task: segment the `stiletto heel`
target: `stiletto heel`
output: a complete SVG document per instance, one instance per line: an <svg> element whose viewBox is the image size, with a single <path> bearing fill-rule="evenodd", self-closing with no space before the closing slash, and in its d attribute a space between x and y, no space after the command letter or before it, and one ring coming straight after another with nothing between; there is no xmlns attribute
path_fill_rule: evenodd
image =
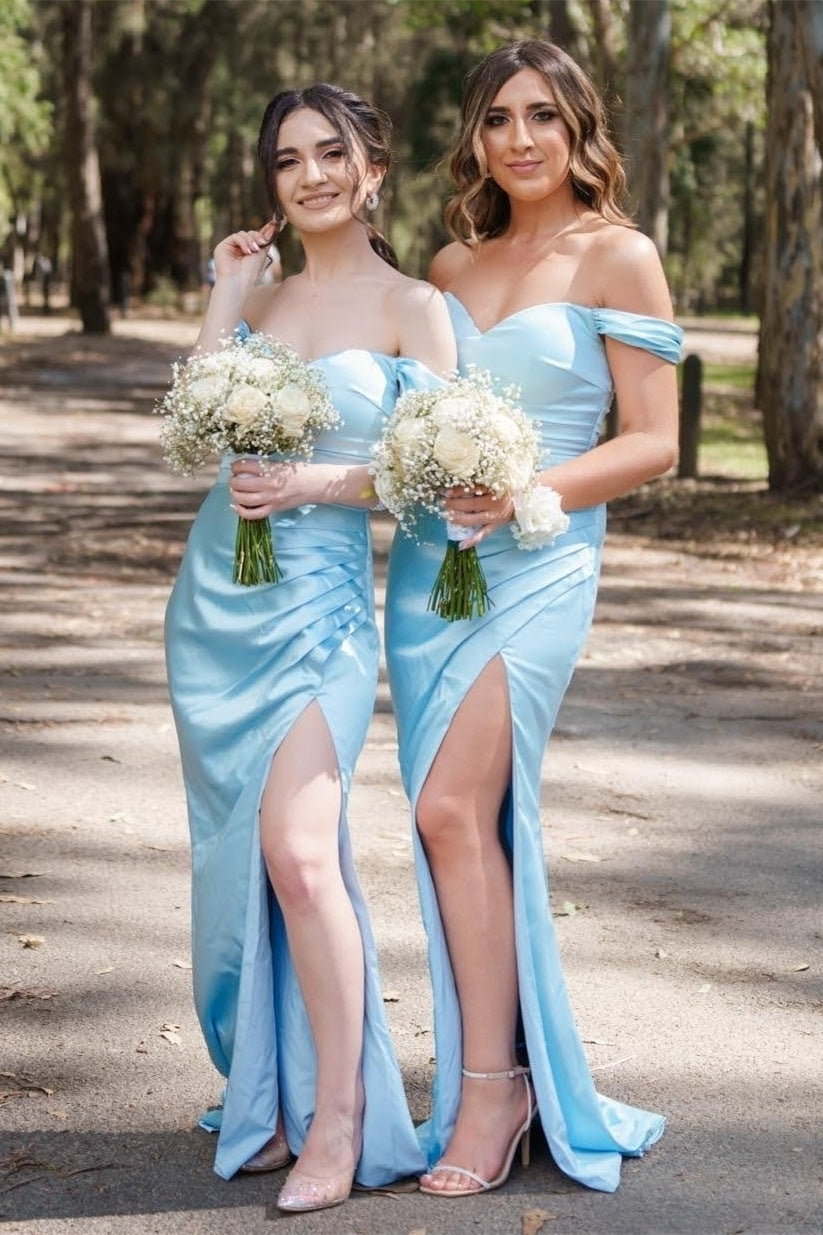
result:
<svg viewBox="0 0 823 1235"><path fill-rule="evenodd" d="M521 1156L521 1166L526 1169L530 1164L530 1148L531 1124L523 1133L520 1144Z"/></svg>
<svg viewBox="0 0 823 1235"><path fill-rule="evenodd" d="M429 1195L445 1197L461 1197L496 1189L503 1185L508 1179L515 1153L519 1144L523 1168L530 1163L530 1140L531 1126L537 1112L529 1079L530 1071L528 1067L519 1066L502 1072L480 1073L463 1068L462 1075L471 1079L486 1080L512 1079L523 1076L527 1094L527 1113L525 1121L519 1126L509 1144L499 1174L492 1180L487 1180L466 1168L444 1162L440 1162L422 1177L419 1184L420 1191ZM453 1173L461 1175L472 1181L473 1187L435 1188L427 1186L425 1180L439 1174Z"/></svg>

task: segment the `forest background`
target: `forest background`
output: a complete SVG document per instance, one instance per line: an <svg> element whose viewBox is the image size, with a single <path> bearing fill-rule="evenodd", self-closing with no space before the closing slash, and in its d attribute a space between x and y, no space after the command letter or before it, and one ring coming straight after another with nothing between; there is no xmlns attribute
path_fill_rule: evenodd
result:
<svg viewBox="0 0 823 1235"><path fill-rule="evenodd" d="M558 41L587 69L606 98L617 142L627 158L632 206L640 227L653 237L664 259L678 315L741 313L760 335L754 407L771 491L817 495L823 490L823 210L821 206L821 148L823 144L823 0L6 0L0 11L0 262L17 297L65 289L87 332L107 332L113 310L123 313L136 304L199 311L208 256L217 240L234 229L262 224L268 207L254 152L260 118L270 96L284 87L323 79L338 81L384 108L394 124L396 164L376 218L409 274L424 275L430 258L445 239L441 210L449 185L441 161L454 132L463 78L482 54L511 37L536 35ZM300 262L288 233L281 250L287 273Z"/></svg>

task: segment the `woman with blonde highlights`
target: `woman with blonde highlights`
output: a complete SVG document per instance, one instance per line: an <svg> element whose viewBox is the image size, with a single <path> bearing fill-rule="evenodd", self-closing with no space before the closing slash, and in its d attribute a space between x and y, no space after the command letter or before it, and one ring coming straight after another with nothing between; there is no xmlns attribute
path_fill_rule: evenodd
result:
<svg viewBox="0 0 823 1235"><path fill-rule="evenodd" d="M460 367L489 371L501 388L519 387L522 406L538 424L543 454L538 495L452 490L447 503L448 520L466 528L462 548L477 547L492 604L480 619L446 622L425 608L443 553L444 530L427 546L398 535L392 551L387 598L387 656L399 727L401 769L414 812L417 867L434 993L437 1068L431 1116L420 1132L430 1165L420 1188L436 1196L463 1196L503 1185L519 1143L526 1154L532 1121L538 1114L554 1160L571 1178L609 1192L618 1186L622 1155L641 1155L662 1133L664 1118L601 1096L595 1090L568 999L550 911L542 843L540 800L542 756L592 619L605 529L605 502L670 468L677 442L676 362L681 343L658 254L622 210L624 175L593 86L567 53L547 42L523 39L492 52L468 77L451 170L457 191L445 214L456 241L437 254L429 277L445 292L457 336ZM541 502L568 515L568 529L554 536L547 518L542 546L523 553L512 532L513 519L540 532ZM601 441L599 432L615 392L621 428L614 440Z"/></svg>

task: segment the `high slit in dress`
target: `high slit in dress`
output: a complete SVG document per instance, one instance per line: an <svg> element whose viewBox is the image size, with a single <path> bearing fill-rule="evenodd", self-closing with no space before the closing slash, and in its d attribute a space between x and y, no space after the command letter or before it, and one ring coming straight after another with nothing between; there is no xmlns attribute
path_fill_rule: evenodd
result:
<svg viewBox="0 0 823 1235"><path fill-rule="evenodd" d="M515 935L522 1030L543 1129L556 1165L568 1175L589 1187L613 1192L618 1186L622 1155L639 1156L662 1135L664 1118L597 1094L569 1003L551 915L540 819L541 759L592 619L605 529L604 505L571 512L569 529L550 546L534 551L519 550L508 526L498 529L478 545L492 606L483 618L449 622L427 611L427 601L445 550L443 521L429 519L423 544L398 532L390 556L386 611L387 661L399 733L401 769L414 820L417 800L457 708L484 668L499 655L505 668L511 713L512 774L499 825L513 871ZM446 293L457 337L460 367L489 371L501 387L518 386L523 407L538 423L545 462L556 465L595 446L613 391L602 335L606 335L674 363L680 355L681 329L669 322L627 312L564 304L542 304L514 313L486 332L479 331L459 299ZM461 1095L461 1017L432 875L418 833L414 828L416 868L433 988L436 1065L431 1117L417 1130L429 1164L436 1164L449 1141Z"/></svg>
<svg viewBox="0 0 823 1235"><path fill-rule="evenodd" d="M237 519L227 487L231 460L226 458L194 522L166 615L166 648L169 686L180 746L192 848L192 938L195 1005L212 1061L226 1080L222 1108L206 1113L201 1125L219 1132L214 1170L228 1180L273 1134L281 1111L291 1152L299 1154L313 1114L316 1064L310 1025L289 951L282 915L268 880L259 837L259 808L274 753L306 707L318 704L330 732L340 770L342 802L339 829L340 868L362 933L365 965L364 1039L362 1065L365 1096L363 1147L355 1178L363 1185L376 1186L420 1171L424 1166L385 1017L373 934L353 863L345 809L353 770L365 739L376 691L379 643L375 620L368 511L340 506L312 505L271 516L276 556L284 576L278 584L244 588L231 582ZM316 462L365 463L402 388L429 370L413 361L366 350L348 349L311 362L324 373L342 424L317 439Z"/></svg>

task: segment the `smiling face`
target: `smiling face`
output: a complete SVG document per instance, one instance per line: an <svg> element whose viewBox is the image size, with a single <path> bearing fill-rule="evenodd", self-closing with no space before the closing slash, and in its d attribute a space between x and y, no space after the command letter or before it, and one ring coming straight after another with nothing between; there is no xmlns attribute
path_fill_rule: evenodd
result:
<svg viewBox="0 0 823 1235"><path fill-rule="evenodd" d="M366 198L379 187L384 169L368 164L364 151L354 143L349 154L340 131L318 111L302 106L287 115L280 125L277 135L274 162L274 189L285 218L301 232L325 231L348 222L362 210Z"/></svg>
<svg viewBox="0 0 823 1235"><path fill-rule="evenodd" d="M483 120L480 139L488 172L503 191L515 200L537 201L549 196L565 185L571 190L569 178L571 145L569 128L559 113L551 87L540 73L529 67L512 75L495 94Z"/></svg>

